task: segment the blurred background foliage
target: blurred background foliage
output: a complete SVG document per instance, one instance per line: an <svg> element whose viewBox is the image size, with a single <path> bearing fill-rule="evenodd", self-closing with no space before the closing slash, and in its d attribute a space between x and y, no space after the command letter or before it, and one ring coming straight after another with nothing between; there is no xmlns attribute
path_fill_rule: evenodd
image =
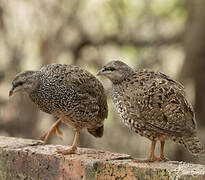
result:
<svg viewBox="0 0 205 180"><path fill-rule="evenodd" d="M94 74L106 63L111 60L122 60L137 69L142 68L147 68L163 72L182 82L186 88L188 98L194 106L198 123L199 135L205 144L205 67L204 59L205 55L205 0L130 0L43 0L39 1L31 0L0 0L0 135L13 136L29 138L38 138L43 132L47 131L54 121L53 117L37 110L24 94L20 94L14 97L8 98L8 92L11 86L11 82L13 78L18 72L29 69L34 70L38 69L44 65L51 63L61 63L74 64L82 67L88 70ZM150 141L130 131L122 123L112 104L107 92L109 105L109 116L105 123L105 133L104 137L100 139L96 139L83 132L80 138L80 146L101 149L130 154L136 157L145 157L149 151L150 145ZM172 142L168 142L166 148L167 157L173 160L182 160L205 164L205 158L193 158L183 147ZM64 136L63 141L53 136L49 143L70 144L73 138L73 129L62 125ZM110 86L108 80L100 78L108 92Z"/></svg>

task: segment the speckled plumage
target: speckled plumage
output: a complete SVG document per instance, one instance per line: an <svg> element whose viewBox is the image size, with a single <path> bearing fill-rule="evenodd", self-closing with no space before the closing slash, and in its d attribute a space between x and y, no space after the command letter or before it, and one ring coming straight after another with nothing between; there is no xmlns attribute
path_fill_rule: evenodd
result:
<svg viewBox="0 0 205 180"><path fill-rule="evenodd" d="M137 133L148 138L152 141L158 141L156 140L164 141L168 139L172 139L176 142L184 144L187 149L194 155L204 154L204 149L196 134L196 126L195 115L192 106L186 98L184 88L180 83L172 79L168 76L162 73L149 70L139 70L135 71L121 61L112 61L103 67L99 74L107 76L112 82L111 96L118 112L123 120L124 124Z"/></svg>
<svg viewBox="0 0 205 180"><path fill-rule="evenodd" d="M79 68L79 67L71 65L51 64L41 69L39 74L40 79L39 83L38 88L30 93L29 95L33 102L43 111L56 116L65 116L64 123L71 123L73 127L80 128L86 127L91 128L96 126L101 126L104 120L107 116L107 105L103 87L99 81L91 74L89 72Z"/></svg>
<svg viewBox="0 0 205 180"><path fill-rule="evenodd" d="M106 98L103 86L91 73L76 66L63 64L51 64L44 67L38 71L28 71L21 73L17 75L13 82L13 90L21 81L21 86L25 82L29 83L29 78L32 81L31 86L27 85L28 86L20 89L27 92L30 98L41 110L45 112L53 115L61 119L61 121L74 127L75 129L80 130L83 128L87 128L90 133L96 137L101 137L103 134L103 122L106 117L107 119L108 110Z"/></svg>

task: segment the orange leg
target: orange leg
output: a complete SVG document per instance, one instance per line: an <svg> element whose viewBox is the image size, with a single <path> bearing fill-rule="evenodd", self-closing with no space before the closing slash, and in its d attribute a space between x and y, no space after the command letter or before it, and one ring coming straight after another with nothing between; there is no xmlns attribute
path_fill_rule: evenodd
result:
<svg viewBox="0 0 205 180"><path fill-rule="evenodd" d="M156 140L153 140L151 146L150 152L149 159L143 160L134 160L134 162L140 162L138 163L142 162L140 163L147 162L153 162L157 160L157 159L154 153L156 144Z"/></svg>
<svg viewBox="0 0 205 180"><path fill-rule="evenodd" d="M80 130L76 130L76 131L73 143L71 148L70 148L66 150L58 150L57 153L60 153L64 155L71 154L77 154L77 148L80 132Z"/></svg>
<svg viewBox="0 0 205 180"><path fill-rule="evenodd" d="M58 127L61 122L61 119L58 119L51 127L48 132L47 132L41 136L40 137L39 139L44 141L44 144L47 144L49 136L52 134L50 133L54 133L58 136L61 137L62 136L62 132L58 129L60 128Z"/></svg>
<svg viewBox="0 0 205 180"><path fill-rule="evenodd" d="M164 155L164 149L165 141L160 141L161 145L160 150L160 157L157 159L160 161L168 161L168 160Z"/></svg>
<svg viewBox="0 0 205 180"><path fill-rule="evenodd" d="M149 159L147 159L151 162L156 161L157 158L156 157L154 151L155 151L156 141L152 141L150 153Z"/></svg>

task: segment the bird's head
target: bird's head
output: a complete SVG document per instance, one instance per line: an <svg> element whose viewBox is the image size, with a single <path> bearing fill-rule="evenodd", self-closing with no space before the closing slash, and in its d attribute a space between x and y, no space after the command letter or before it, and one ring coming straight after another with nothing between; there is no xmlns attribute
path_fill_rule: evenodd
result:
<svg viewBox="0 0 205 180"><path fill-rule="evenodd" d="M120 61L112 61L110 62L104 66L103 67L97 74L99 76L104 76L111 80L113 83L117 83L122 81L127 78L132 74L134 73L134 70L126 64L124 62Z"/></svg>
<svg viewBox="0 0 205 180"><path fill-rule="evenodd" d="M30 92L35 88L38 82L37 71L25 71L23 72L22 72L16 75L13 81L12 82L12 86L9 92L9 96L11 96L15 93L20 91L24 91L29 93Z"/></svg>

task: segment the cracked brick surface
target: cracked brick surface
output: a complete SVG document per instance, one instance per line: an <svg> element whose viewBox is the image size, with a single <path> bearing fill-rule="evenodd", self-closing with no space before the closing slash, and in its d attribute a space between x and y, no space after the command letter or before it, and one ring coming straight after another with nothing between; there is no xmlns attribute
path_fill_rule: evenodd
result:
<svg viewBox="0 0 205 180"><path fill-rule="evenodd" d="M128 179L126 180L134 179L143 180L141 179L152 180L156 180L161 179L165 180L180 179L182 180L205 179L205 166L197 164L190 164L182 162L173 162L173 161L162 163L134 163L132 158L128 155L109 152L107 151L82 148L79 148L79 154L62 156L54 152L59 149L67 148L69 147L58 145L42 145L41 141L32 140L0 136L0 180L73 180L85 179L92 180L96 179L103 180Z"/></svg>

